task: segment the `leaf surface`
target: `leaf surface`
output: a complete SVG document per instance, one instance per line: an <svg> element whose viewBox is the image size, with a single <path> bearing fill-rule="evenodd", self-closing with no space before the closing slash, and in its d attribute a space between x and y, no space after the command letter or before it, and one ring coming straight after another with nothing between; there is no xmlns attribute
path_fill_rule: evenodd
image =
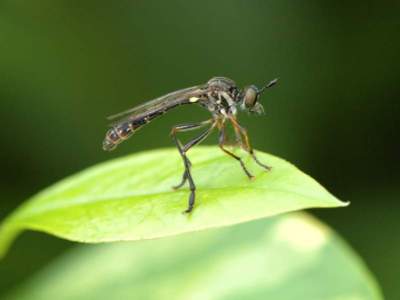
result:
<svg viewBox="0 0 400 300"><path fill-rule="evenodd" d="M257 152L259 159L272 167L272 171L267 172L256 164L245 152L239 151L249 169L256 176L254 180L248 180L238 162L222 152L216 147L200 147L188 153L192 163L193 177L197 187L195 208L191 214L182 214L187 206L189 191L186 186L175 192L171 187L181 180L183 169L181 158L175 149L164 149L139 153L97 165L65 179L31 198L3 222L0 228L0 256L5 252L9 245L19 232L25 229L43 231L69 240L94 243L115 241L148 239L234 224L312 207L335 207L347 205L333 196L317 182L286 161L265 153Z"/></svg>

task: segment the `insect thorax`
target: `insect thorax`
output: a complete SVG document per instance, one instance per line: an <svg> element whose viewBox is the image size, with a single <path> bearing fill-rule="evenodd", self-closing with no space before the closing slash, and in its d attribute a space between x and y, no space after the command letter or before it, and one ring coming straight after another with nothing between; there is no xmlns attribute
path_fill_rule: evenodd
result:
<svg viewBox="0 0 400 300"><path fill-rule="evenodd" d="M221 115L226 116L226 114L236 114L237 110L236 107L238 104L238 97L240 92L236 85L234 81L228 78L224 77L212 77L207 83L209 92L208 90L207 96L208 100L205 105L210 112L214 115Z"/></svg>

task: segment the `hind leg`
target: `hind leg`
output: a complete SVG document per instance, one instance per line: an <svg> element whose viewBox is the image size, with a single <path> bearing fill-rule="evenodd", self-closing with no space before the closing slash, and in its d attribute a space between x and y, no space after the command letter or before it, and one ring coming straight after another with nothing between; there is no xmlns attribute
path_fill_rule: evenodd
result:
<svg viewBox="0 0 400 300"><path fill-rule="evenodd" d="M182 182L173 188L179 188L184 185L187 180L189 184L190 192L188 204L188 208L183 212L187 213L191 212L194 206L195 200L195 193L196 187L193 180L190 169L191 169L191 164L186 154L189 149L198 144L202 141L211 133L215 126L215 122L212 123L213 119L199 123L195 124L189 124L176 126L172 129L171 134L175 142L179 152L183 160L185 170L182 178ZM213 124L200 135L187 143L183 146L179 139L177 137L176 133L181 132L187 131L200 128L211 123Z"/></svg>

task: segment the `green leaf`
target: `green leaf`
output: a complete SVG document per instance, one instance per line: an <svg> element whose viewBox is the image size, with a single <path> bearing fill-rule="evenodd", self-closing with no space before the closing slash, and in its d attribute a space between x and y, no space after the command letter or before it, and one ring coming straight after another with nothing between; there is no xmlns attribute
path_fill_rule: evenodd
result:
<svg viewBox="0 0 400 300"><path fill-rule="evenodd" d="M377 300L382 299L378 286L363 263L344 242L325 226L306 214L294 213L223 229L213 230L165 239L148 241L141 243L118 243L77 248L63 256L26 283L17 287L15 291L8 299L28 300L45 299L72 300L101 299L147 299L151 300L164 299L230 299L263 299L286 300L300 299L315 300Z"/></svg>
<svg viewBox="0 0 400 300"><path fill-rule="evenodd" d="M284 160L265 153L258 153L259 159L273 167L272 171L268 172L256 165L251 158L242 151L238 153L245 158L245 162L257 179L249 180L245 175L238 162L226 155L216 147L200 147L189 152L189 156L193 164L193 176L197 186L197 197L195 209L190 215L181 213L186 209L189 193L186 187L174 192L171 187L179 182L182 176L183 168L181 159L176 149L166 149L144 152L98 165L64 180L33 197L2 223L0 230L0 256L4 254L10 243L21 230L28 229L46 232L69 240L94 243L127 240L149 239L209 228L229 225L311 207L334 207L347 205L335 198L315 181Z"/></svg>

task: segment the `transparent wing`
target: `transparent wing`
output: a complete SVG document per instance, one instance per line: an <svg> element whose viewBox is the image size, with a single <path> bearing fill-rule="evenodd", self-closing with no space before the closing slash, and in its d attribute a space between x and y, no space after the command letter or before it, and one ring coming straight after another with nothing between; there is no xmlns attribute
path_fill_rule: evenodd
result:
<svg viewBox="0 0 400 300"><path fill-rule="evenodd" d="M133 119L140 118L149 113L160 110L167 110L176 106L183 104L190 103L189 99L193 97L197 97L206 92L203 86L198 85L200 86L196 86L180 90L167 94L155 99L149 101L125 111L107 117L108 120L115 120L112 125L122 122L126 121L128 119Z"/></svg>

